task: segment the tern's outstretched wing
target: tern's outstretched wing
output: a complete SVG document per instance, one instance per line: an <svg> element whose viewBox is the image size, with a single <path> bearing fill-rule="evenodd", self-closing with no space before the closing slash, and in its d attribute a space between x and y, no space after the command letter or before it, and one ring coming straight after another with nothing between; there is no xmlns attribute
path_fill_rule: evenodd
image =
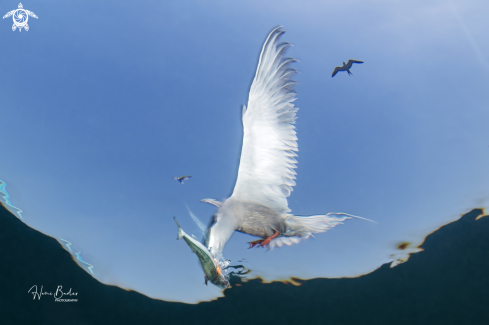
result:
<svg viewBox="0 0 489 325"><path fill-rule="evenodd" d="M3 16L3 19L9 17L13 15L13 13L17 10L13 10L9 12Z"/></svg>
<svg viewBox="0 0 489 325"><path fill-rule="evenodd" d="M333 77L340 71L342 71L345 70L341 68L343 67L338 66L336 67L335 68L332 74L332 78Z"/></svg>
<svg viewBox="0 0 489 325"><path fill-rule="evenodd" d="M37 15L36 16L33 12L26 10L25 10L29 16L30 16L37 19L38 18Z"/></svg>
<svg viewBox="0 0 489 325"><path fill-rule="evenodd" d="M349 62L348 60L347 65L348 69L350 69L353 63L357 63L360 64L365 62L357 60L349 59Z"/></svg>
<svg viewBox="0 0 489 325"><path fill-rule="evenodd" d="M296 99L293 87L295 83L290 78L296 71L290 68L290 63L297 60L289 58L284 58L284 51L290 45L286 43L279 43L278 38L283 32L278 26L269 35L262 49L255 77L251 86L248 102L248 110L244 106L242 115L244 134L240 162L237 179L232 197L241 201L252 202L265 205L279 212L289 212L287 199L295 183L296 153L298 149L297 138L294 125L298 108L292 104Z"/></svg>

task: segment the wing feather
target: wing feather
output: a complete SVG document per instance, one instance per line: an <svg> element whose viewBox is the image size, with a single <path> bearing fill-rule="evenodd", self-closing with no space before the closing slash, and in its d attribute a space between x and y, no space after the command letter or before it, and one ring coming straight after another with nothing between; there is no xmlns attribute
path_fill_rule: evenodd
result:
<svg viewBox="0 0 489 325"><path fill-rule="evenodd" d="M332 75L333 78L339 71L343 71L342 67L337 66L337 68L336 66L333 72Z"/></svg>
<svg viewBox="0 0 489 325"><path fill-rule="evenodd" d="M269 245L269 250L271 250L275 247L281 247L284 245L291 246L291 245L299 243L301 240L305 239L310 236L307 236L301 237L295 236L291 237L279 237L272 239L272 240Z"/></svg>
<svg viewBox="0 0 489 325"><path fill-rule="evenodd" d="M349 69L351 68L353 63L355 63L360 64L365 62L362 61L350 59L349 60L347 63L347 68Z"/></svg>
<svg viewBox="0 0 489 325"><path fill-rule="evenodd" d="M238 175L232 197L239 200L261 204L274 209L279 212L289 212L287 198L295 185L296 151L298 151L297 138L295 129L296 113L299 109L292 104L296 99L294 89L295 82L290 78L297 72L289 66L295 59L285 58L284 54L290 43L279 43L278 39L284 32L278 27L270 33L262 48L256 73L250 90L247 108L243 107L243 123L244 135Z"/></svg>

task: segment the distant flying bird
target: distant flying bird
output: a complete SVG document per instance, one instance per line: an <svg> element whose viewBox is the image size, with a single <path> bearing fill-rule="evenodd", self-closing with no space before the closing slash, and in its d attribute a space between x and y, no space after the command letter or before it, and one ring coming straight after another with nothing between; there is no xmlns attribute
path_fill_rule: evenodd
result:
<svg viewBox="0 0 489 325"><path fill-rule="evenodd" d="M185 184L182 182L191 178L191 175L186 175L188 176L183 176L179 177L173 176L173 180L174 179L178 181L182 184Z"/></svg>
<svg viewBox="0 0 489 325"><path fill-rule="evenodd" d="M353 62L354 63L360 64L365 62L362 61L350 59L349 58L348 63L345 63L343 60L343 66L339 66L335 67L334 72L333 70L332 77L333 77L340 71L347 71L349 76L350 75L352 74L350 70L349 70L352 66Z"/></svg>
<svg viewBox="0 0 489 325"><path fill-rule="evenodd" d="M294 82L291 77L296 71L289 65L297 60L284 56L285 49L291 45L279 41L279 36L284 33L279 27L271 32L264 43L259 59L256 73L249 92L248 107L244 106L242 111L243 137L240 160L237 178L232 195L222 203L212 199L202 200L218 207L209 230L205 243L214 256L219 256L233 233L237 231L261 238L249 243L251 247L258 246L271 248L298 243L316 233L321 233L355 216L344 213L331 213L304 217L290 214L287 199L295 183L296 153L298 149L295 125L297 108L294 104L295 99Z"/></svg>

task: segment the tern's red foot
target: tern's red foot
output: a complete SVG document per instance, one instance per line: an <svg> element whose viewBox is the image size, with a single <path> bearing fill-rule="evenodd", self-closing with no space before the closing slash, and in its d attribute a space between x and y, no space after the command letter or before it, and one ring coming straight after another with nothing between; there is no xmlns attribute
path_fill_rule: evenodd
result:
<svg viewBox="0 0 489 325"><path fill-rule="evenodd" d="M269 246L268 245L272 239L276 238L279 234L280 233L276 230L275 229L275 233L271 236L267 238L264 240L263 241L260 246L263 247Z"/></svg>
<svg viewBox="0 0 489 325"><path fill-rule="evenodd" d="M253 241L249 242L250 246L249 249L250 249L256 246L257 245L261 244L264 240L255 240L257 241Z"/></svg>

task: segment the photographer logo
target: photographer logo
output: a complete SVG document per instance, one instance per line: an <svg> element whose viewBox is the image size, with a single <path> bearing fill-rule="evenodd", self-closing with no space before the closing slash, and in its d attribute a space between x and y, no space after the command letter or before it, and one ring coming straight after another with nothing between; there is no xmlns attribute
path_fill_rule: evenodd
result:
<svg viewBox="0 0 489 325"><path fill-rule="evenodd" d="M58 285L58 286L55 292L51 291L44 291L42 285L38 291L38 285L34 285L29 289L28 293L32 294L33 296L33 300L37 299L40 300L42 296L51 296L54 298L55 302L77 302L78 293L76 292L72 292L71 288L66 292L63 291L63 289L62 285Z"/></svg>
<svg viewBox="0 0 489 325"><path fill-rule="evenodd" d="M29 29L29 25L27 24L28 20L29 15L30 16L37 19L38 17L32 12L28 10L23 9L23 7L22 3L19 3L18 8L9 12L3 16L3 19L7 18L11 16L13 17L13 20L12 31L14 31L18 28L20 33L22 29L23 27L27 32Z"/></svg>

